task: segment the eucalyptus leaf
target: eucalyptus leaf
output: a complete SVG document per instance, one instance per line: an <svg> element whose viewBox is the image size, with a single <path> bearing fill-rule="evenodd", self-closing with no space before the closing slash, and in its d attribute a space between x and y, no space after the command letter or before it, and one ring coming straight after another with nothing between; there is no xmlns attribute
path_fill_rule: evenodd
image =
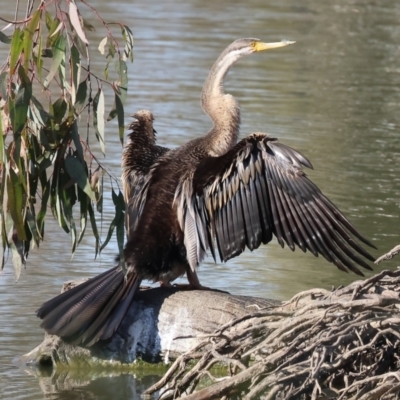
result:
<svg viewBox="0 0 400 400"><path fill-rule="evenodd" d="M36 246L39 246L39 242L41 238L38 231L36 223L36 221L34 213L35 212L34 207L31 207L27 209L26 218L27 224L30 231L32 235L32 237Z"/></svg>
<svg viewBox="0 0 400 400"><path fill-rule="evenodd" d="M103 90L99 87L98 91L93 99L93 107L94 115L93 122L95 130L97 140L99 141L102 153L105 155L105 138L104 140L105 124L104 117L105 111L104 94Z"/></svg>
<svg viewBox="0 0 400 400"><path fill-rule="evenodd" d="M108 41L108 37L106 36L107 37L103 38L99 44L98 48L99 52L103 55L105 55L106 51L105 49Z"/></svg>
<svg viewBox="0 0 400 400"><path fill-rule="evenodd" d="M133 34L129 27L125 25L124 24L121 28L123 37L125 41L125 42L124 54L125 58L129 58L133 63L133 47L134 41Z"/></svg>
<svg viewBox="0 0 400 400"><path fill-rule="evenodd" d="M68 106L64 98L60 96L53 104L53 118L55 123L61 124L65 116L66 111Z"/></svg>
<svg viewBox="0 0 400 400"><path fill-rule="evenodd" d="M123 145L124 141L124 133L125 129L124 124L124 109L123 104L120 97L116 94L115 99L116 108L117 112L118 120L119 132L119 136L121 144Z"/></svg>
<svg viewBox="0 0 400 400"><path fill-rule="evenodd" d="M118 68L119 68L118 72L120 79L120 83L118 87L118 90L121 101L124 104L126 100L127 94L128 79L127 72L127 65L125 61L124 60L120 60L118 64Z"/></svg>
<svg viewBox="0 0 400 400"><path fill-rule="evenodd" d="M3 168L4 163L8 160L6 160L5 146L2 122L3 124L2 118L0 118L0 164ZM2 185L4 184L4 180L3 173L4 175L4 170L1 172L2 176L1 174L2 179L0 179L0 185L1 183L0 189L2 189ZM0 195L2 198L3 192L4 194L3 190L0 190ZM1 200L2 200L0 197L0 212L1 210Z"/></svg>
<svg viewBox="0 0 400 400"><path fill-rule="evenodd" d="M49 73L44 82L44 87L47 88L57 72L60 66L63 61L65 62L66 48L66 40L64 36L60 35L55 42L52 48L53 52L53 59L51 67Z"/></svg>
<svg viewBox="0 0 400 400"><path fill-rule="evenodd" d="M14 269L15 276L15 280L18 281L20 277L21 271L25 261L23 255L22 243L18 243L18 247L13 241L10 245L12 257L12 261Z"/></svg>
<svg viewBox="0 0 400 400"><path fill-rule="evenodd" d="M45 111L43 105L33 96L31 96L31 101L32 103L30 108L31 116L32 114L31 119L33 119L39 124L43 126L47 125L46 124L46 121L51 117L49 113Z"/></svg>
<svg viewBox="0 0 400 400"><path fill-rule="evenodd" d="M7 44L10 44L12 42L12 38L6 35L2 32L0 30L0 42Z"/></svg>
<svg viewBox="0 0 400 400"><path fill-rule="evenodd" d="M84 235L86 228L87 224L88 204L91 200L85 195L83 195L82 191L78 186L78 198L80 205L80 231L78 239L78 244L80 243Z"/></svg>
<svg viewBox="0 0 400 400"><path fill-rule="evenodd" d="M117 243L119 251L119 260L120 264L125 274L126 272L125 261L124 251L125 231L125 212L124 214L125 207L125 203L122 192L119 192L117 201L113 203L118 207L121 208L121 213L122 215L120 219L117 224L116 231Z"/></svg>
<svg viewBox="0 0 400 400"><path fill-rule="evenodd" d="M42 239L44 236L44 223L47 210L47 205L50 193L50 183L47 179L45 170L42 173L41 185L42 183L42 196L40 210L37 216L37 222L38 230Z"/></svg>
<svg viewBox="0 0 400 400"><path fill-rule="evenodd" d="M71 128L71 133L72 137L76 150L79 159L82 163L84 162L84 158L82 145L80 141L80 136L78 131L77 122L75 119Z"/></svg>
<svg viewBox="0 0 400 400"><path fill-rule="evenodd" d="M84 80L79 84L78 91L77 91L75 104L74 104L77 109L81 109L85 104L85 103L87 96L87 80Z"/></svg>
<svg viewBox="0 0 400 400"><path fill-rule="evenodd" d="M3 270L5 261L4 256L5 251L6 247L6 240L4 240L4 224L3 213L0 213L0 237L1 241L0 246L0 272Z"/></svg>
<svg viewBox="0 0 400 400"><path fill-rule="evenodd" d="M12 75L15 71L16 66L23 49L23 33L22 33L20 28L19 27L15 29L12 38L10 52L10 72Z"/></svg>
<svg viewBox="0 0 400 400"><path fill-rule="evenodd" d="M124 226L124 215L123 213L125 206L120 203L118 196L115 192L113 188L112 190L112 197L115 208L115 214L113 219L111 223L105 240L101 246L100 248L100 252L106 247L111 238L115 228L120 224L122 219L122 223Z"/></svg>
<svg viewBox="0 0 400 400"><path fill-rule="evenodd" d="M89 43L82 28L77 8L73 0L69 0L69 15L70 21L72 25L77 33L79 37L85 44Z"/></svg>
<svg viewBox="0 0 400 400"><path fill-rule="evenodd" d="M41 34L38 39L38 43L35 47L34 50L36 54L34 56L34 61L36 65L37 70L37 74L41 82L42 80L43 60L41 55L43 51L42 44L43 46L43 40Z"/></svg>
<svg viewBox="0 0 400 400"><path fill-rule="evenodd" d="M99 253L100 249L100 236L98 230L93 208L91 202L88 202L88 211L90 218L92 230L94 236L96 241L95 242L95 259Z"/></svg>
<svg viewBox="0 0 400 400"><path fill-rule="evenodd" d="M67 171L69 175L88 196L93 200L95 200L95 195L90 186L90 183L85 169L81 161L77 158L73 156L67 156L65 159L65 166Z"/></svg>
<svg viewBox="0 0 400 400"><path fill-rule="evenodd" d="M79 50L77 49L75 45L74 44L71 48L70 58L71 62L72 87L71 90L72 103L74 104L76 100L76 92L77 92L80 79L81 62Z"/></svg>
<svg viewBox="0 0 400 400"><path fill-rule="evenodd" d="M2 99L6 100L8 99L7 82L8 76L8 72L5 71L0 74L0 94L2 98Z"/></svg>
<svg viewBox="0 0 400 400"><path fill-rule="evenodd" d="M83 23L84 28L89 31L96 31L95 27L92 25L85 19L81 16L81 19Z"/></svg>
<svg viewBox="0 0 400 400"><path fill-rule="evenodd" d="M45 13L45 21L47 29L50 30L53 22L53 18L50 13L46 10Z"/></svg>
<svg viewBox="0 0 400 400"><path fill-rule="evenodd" d="M32 57L33 37L35 32L39 25L41 16L41 9L37 9L32 15L31 19L28 24L24 31L23 43L24 57L24 69L28 72L29 63Z"/></svg>
<svg viewBox="0 0 400 400"><path fill-rule="evenodd" d="M26 240L26 235L24 227L24 221L23 217L24 207L24 195L23 186L18 176L11 168L7 177L8 208L11 216L17 233L18 238L21 240Z"/></svg>

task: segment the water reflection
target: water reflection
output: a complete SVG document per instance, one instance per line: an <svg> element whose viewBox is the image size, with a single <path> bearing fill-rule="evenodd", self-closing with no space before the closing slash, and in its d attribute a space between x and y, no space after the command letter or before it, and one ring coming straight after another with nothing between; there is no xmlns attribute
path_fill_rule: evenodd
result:
<svg viewBox="0 0 400 400"><path fill-rule="evenodd" d="M234 39L241 37L259 37L267 41L290 39L298 41L295 46L241 60L230 73L226 87L240 102L243 116L242 135L258 130L265 131L306 154L316 168L308 174L343 211L362 233L380 249L377 255L399 244L400 174L400 112L400 32L399 27L400 9L393 0L360 2L339 0L334 3L309 1L269 1L249 0L245 2L227 0L210 2L196 0L140 3L121 0L114 2L90 1L109 20L123 21L132 27L135 38L135 63L129 67L130 81L127 115L140 108L149 108L154 112L161 145L176 146L208 130L210 123L199 107L199 94L208 70L221 50ZM43 398L35 377L30 377L10 363L14 356L30 351L43 337L33 312L43 300L56 294L64 280L96 274L109 267L117 250L115 243L110 245L99 261L93 261L93 241L87 236L73 260L69 260L69 239L55 224L48 224L45 242L39 251L32 252L27 268L18 283L14 283L12 270L9 263L0 279L0 398L32 399ZM316 286L328 287L353 281L356 276L343 274L321 259L297 251L293 253L273 243L252 253L248 252L224 265L208 262L199 270L202 283L237 293L284 299L301 290ZM121 151L115 124L107 124L107 164L118 177ZM125 376L79 388L81 398L100 398L104 387L129 386L134 378ZM14 3L8 2L2 6L2 16L13 20ZM94 44L104 37L98 23L98 30L89 38ZM113 208L112 202L105 202L106 224ZM67 391L51 398L74 395ZM97 66L101 75L103 60L99 59ZM398 262L394 261L383 266L393 268ZM93 15L88 11L85 15L94 21Z"/></svg>
<svg viewBox="0 0 400 400"><path fill-rule="evenodd" d="M66 371L55 373L43 371L35 376L39 383L40 388L47 400L74 400L78 398L104 400L115 399L134 400L139 398L140 394L144 392L147 388L159 380L162 375L161 370L155 373L143 372L130 373L105 371L89 371L85 372L81 371Z"/></svg>

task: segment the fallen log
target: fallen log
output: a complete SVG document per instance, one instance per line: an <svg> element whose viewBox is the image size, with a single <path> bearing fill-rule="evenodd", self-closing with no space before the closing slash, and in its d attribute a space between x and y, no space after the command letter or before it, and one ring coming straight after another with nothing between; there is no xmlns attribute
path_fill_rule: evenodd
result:
<svg viewBox="0 0 400 400"><path fill-rule="evenodd" d="M222 325L234 319L247 315L254 310L281 303L277 301L245 296L235 296L225 292L209 290L180 290L176 288L156 287L158 288L142 288L132 305L118 330L110 340L99 342L90 348L75 346L66 343L56 336L46 334L43 342L33 350L22 358L23 362L35 367L46 366L52 366L56 368L83 368L88 366L117 367L127 368L131 364L141 360L151 363L163 362L167 363L189 350L201 342L204 335L211 334ZM68 290L83 281L65 283L62 291Z"/></svg>
<svg viewBox="0 0 400 400"><path fill-rule="evenodd" d="M160 381L145 391L148 396L160 392L163 400L183 397L188 400L231 399L318 399L398 399L400 391L400 271L385 271L364 281L359 281L333 291L317 289L299 293L288 302L251 313L222 326L193 349L179 357ZM226 365L229 372L223 377L213 375L212 367L218 364ZM206 382L208 387L197 390Z"/></svg>
<svg viewBox="0 0 400 400"><path fill-rule="evenodd" d="M209 399L318 399L397 399L400 392L400 270L384 271L364 281L357 281L345 287L340 287L333 290L315 289L299 293L286 303L213 291L184 291L172 288L155 288L142 290L113 338L88 349L67 345L59 338L47 336L42 344L23 358L25 362L38 367L51 365L57 369L73 369L97 366L115 370L132 368L139 359L149 362L174 362L160 381L145 391L148 396L161 395L163 399L187 398L192 400Z"/></svg>

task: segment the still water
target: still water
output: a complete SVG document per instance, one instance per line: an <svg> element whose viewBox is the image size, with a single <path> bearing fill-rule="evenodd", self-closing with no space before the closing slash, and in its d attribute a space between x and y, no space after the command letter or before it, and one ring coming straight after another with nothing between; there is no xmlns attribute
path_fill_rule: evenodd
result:
<svg viewBox="0 0 400 400"><path fill-rule="evenodd" d="M380 249L371 253L377 256L400 243L400 27L400 7L397 1L301 1L226 1L181 0L162 2L146 2L89 0L108 21L120 21L130 26L135 36L135 61L129 68L129 97L126 107L127 116L138 109L147 108L153 111L160 145L176 146L207 131L211 125L200 109L199 96L203 82L213 62L226 45L239 37L259 37L266 41L297 40L295 45L245 58L235 65L226 81L226 89L240 101L242 113L242 136L255 131L267 132L307 155L316 169L307 173L354 223ZM0 399L7 399L134 399L154 380L153 376L134 375L73 378L64 387L51 378L40 381L11 362L14 358L31 350L42 340L43 334L33 313L44 300L56 294L65 280L94 275L113 265L113 258L117 251L115 242L111 243L98 260L93 260L94 244L88 235L71 261L70 256L70 239L53 223L48 223L45 241L39 250L32 251L19 281L15 284L11 263L7 264L0 281ZM224 265L208 262L200 268L200 278L203 284L239 294L286 299L301 290L345 284L357 278L353 275L341 273L322 259L280 248L275 242L252 253L248 252ZM115 124L107 125L107 156L103 163L119 177L121 149ZM4 18L14 19L14 4L7 2L0 11ZM104 35L100 27L90 38L94 51ZM112 203L105 204L104 237L107 224L112 216ZM94 15L87 11L84 16L97 26ZM384 267L394 268L400 261L387 262ZM0 50L4 59L5 45L1 44ZM98 59L99 72L103 61Z"/></svg>

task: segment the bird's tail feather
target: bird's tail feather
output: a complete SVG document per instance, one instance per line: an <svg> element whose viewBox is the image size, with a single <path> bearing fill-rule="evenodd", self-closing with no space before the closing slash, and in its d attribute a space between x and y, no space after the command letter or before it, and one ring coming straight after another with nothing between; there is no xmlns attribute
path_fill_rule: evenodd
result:
<svg viewBox="0 0 400 400"><path fill-rule="evenodd" d="M43 320L41 325L48 333L58 335L69 343L90 346L99 340L104 340L110 338L119 326L131 303L134 295L140 285L141 279L135 272L130 272L126 278L121 268L117 266L65 292L43 304L37 311L37 316Z"/></svg>

